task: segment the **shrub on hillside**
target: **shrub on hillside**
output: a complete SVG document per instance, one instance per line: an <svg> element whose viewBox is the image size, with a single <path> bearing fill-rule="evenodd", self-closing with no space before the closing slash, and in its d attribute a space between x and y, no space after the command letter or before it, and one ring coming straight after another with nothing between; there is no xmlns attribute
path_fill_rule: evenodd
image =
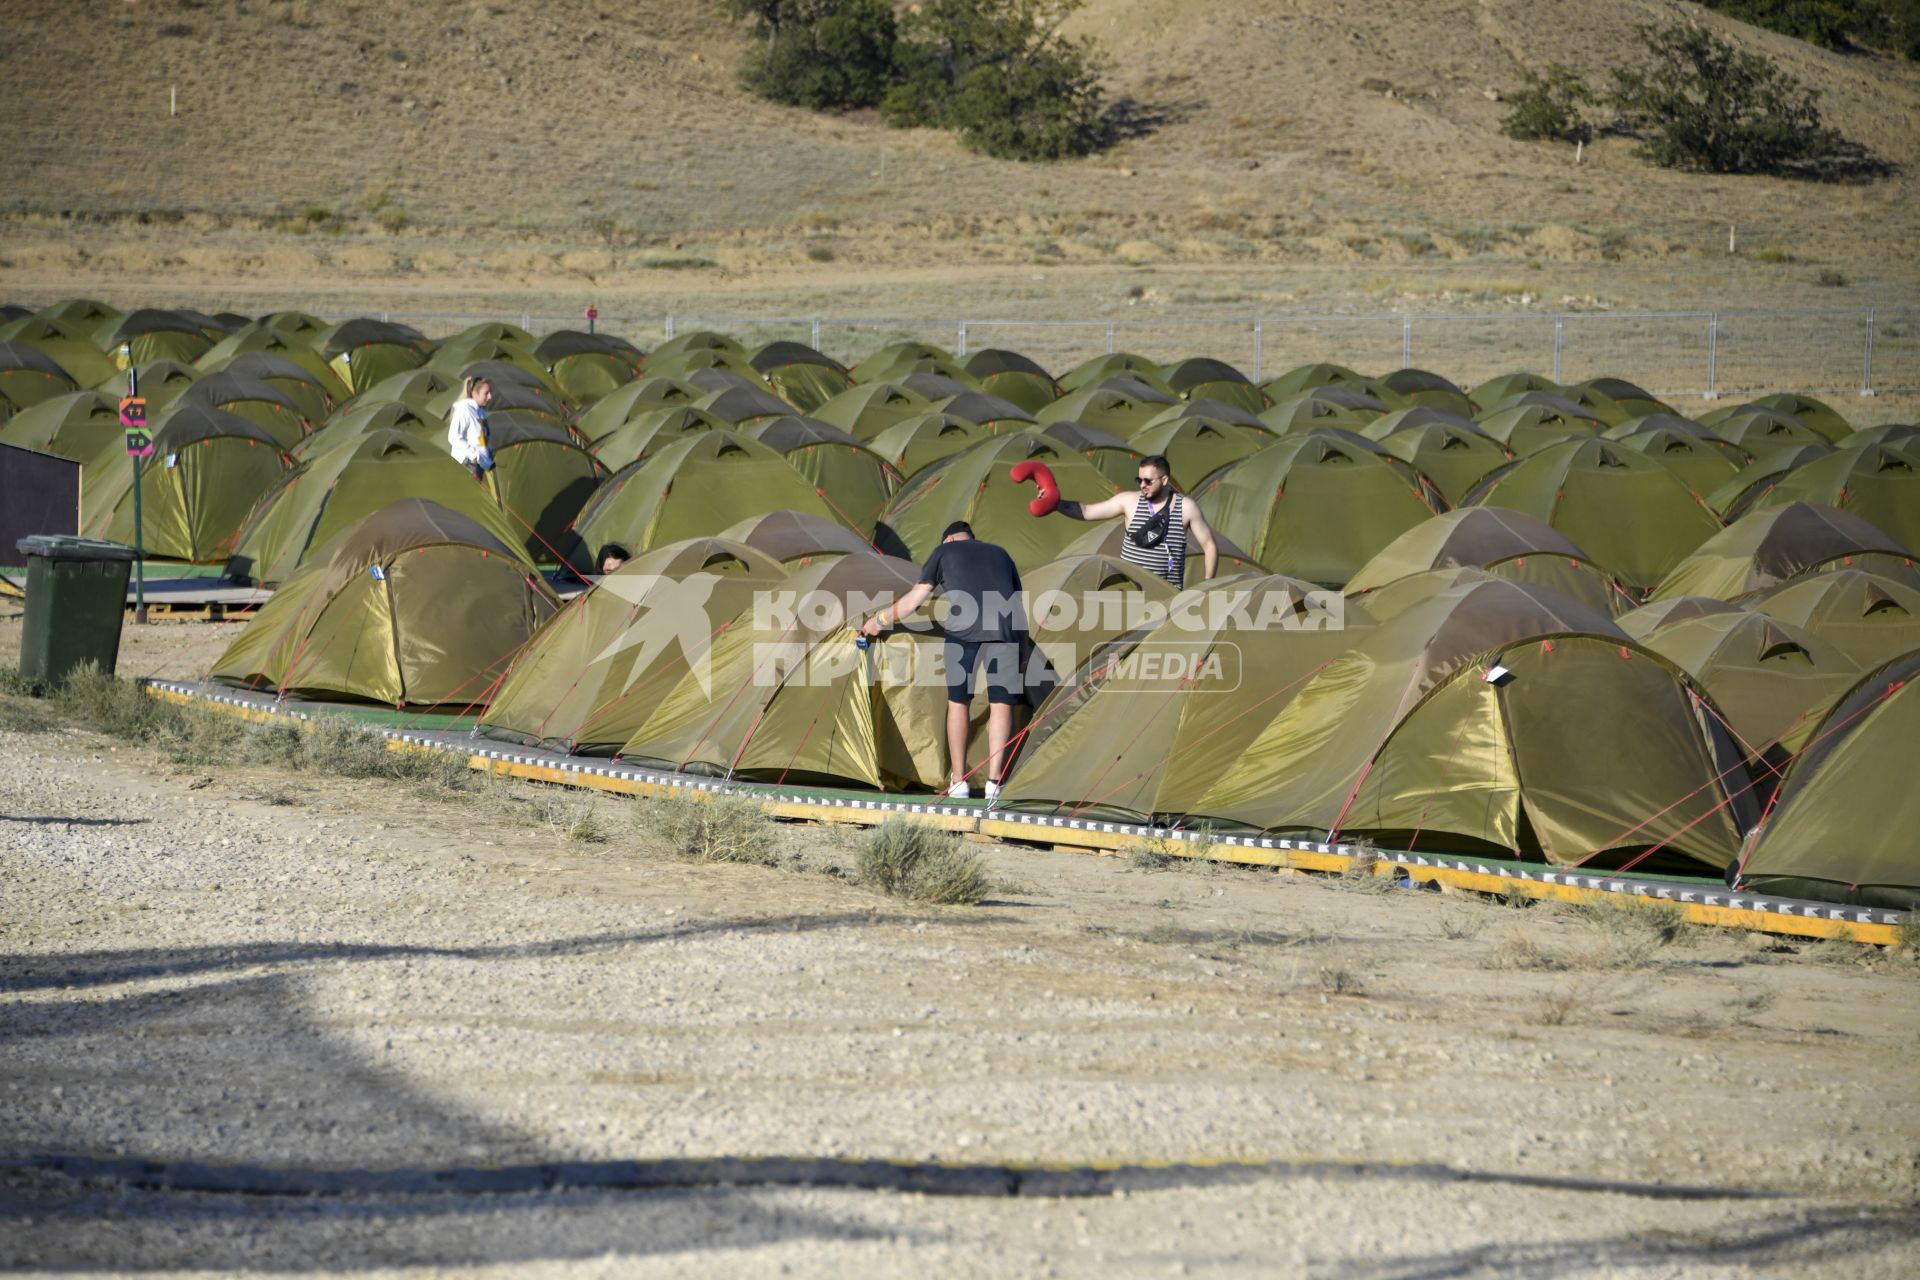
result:
<svg viewBox="0 0 1920 1280"><path fill-rule="evenodd" d="M1544 77L1529 71L1526 85L1511 101L1511 108L1500 124L1501 131L1511 137L1522 140L1586 141L1593 131L1582 115L1582 107L1596 100L1578 71L1561 64L1552 64Z"/></svg>
<svg viewBox="0 0 1920 1280"><path fill-rule="evenodd" d="M1614 68L1615 85L1609 100L1619 114L1619 126L1641 138L1641 154L1663 167L1741 174L1781 174L1828 178L1869 171L1876 166L1865 150L1822 124L1817 91L1805 86L1766 57L1740 50L1697 25L1680 24L1639 29L1653 62L1641 68Z"/></svg>
<svg viewBox="0 0 1920 1280"><path fill-rule="evenodd" d="M742 82L749 90L772 100L816 110L841 110L878 106L893 80L893 53L898 31L890 0L815 0L797 21L790 17L774 30L763 57L750 58L741 69Z"/></svg>
<svg viewBox="0 0 1920 1280"><path fill-rule="evenodd" d="M1830 49L1845 50L1855 46L1886 49L1909 58L1920 57L1920 0L1703 0L1705 6L1735 19Z"/></svg>

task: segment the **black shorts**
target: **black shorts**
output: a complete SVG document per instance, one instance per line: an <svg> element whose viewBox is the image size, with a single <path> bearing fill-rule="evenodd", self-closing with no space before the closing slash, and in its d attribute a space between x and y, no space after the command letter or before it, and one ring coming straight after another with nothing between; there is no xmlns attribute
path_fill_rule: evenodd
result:
<svg viewBox="0 0 1920 1280"><path fill-rule="evenodd" d="M971 703L975 667L983 661L990 704L1009 705L1023 698L1024 685L1020 659L1020 644L1016 641L965 641L949 639L945 642L944 659L948 682L948 699L950 703Z"/></svg>

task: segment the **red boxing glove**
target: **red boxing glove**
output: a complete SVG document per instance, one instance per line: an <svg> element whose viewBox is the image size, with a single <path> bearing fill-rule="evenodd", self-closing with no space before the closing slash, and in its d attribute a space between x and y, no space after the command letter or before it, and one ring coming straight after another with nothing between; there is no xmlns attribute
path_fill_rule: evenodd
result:
<svg viewBox="0 0 1920 1280"><path fill-rule="evenodd" d="M1011 479L1017 484L1033 479L1039 495L1028 503L1029 513L1036 517L1043 517L1056 509L1061 499L1059 487L1051 471L1044 463L1030 460L1015 465L1011 470Z"/></svg>

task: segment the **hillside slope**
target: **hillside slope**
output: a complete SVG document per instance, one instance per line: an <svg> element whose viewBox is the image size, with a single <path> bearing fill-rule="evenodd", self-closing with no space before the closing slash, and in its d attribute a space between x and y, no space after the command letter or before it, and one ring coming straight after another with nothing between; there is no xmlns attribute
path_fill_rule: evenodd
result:
<svg viewBox="0 0 1920 1280"><path fill-rule="evenodd" d="M982 159L939 132L890 130L872 116L821 117L760 102L737 88L733 69L749 40L705 2L557 0L538 6L447 0L402 6L274 0L11 0L0 14L0 70L14 90L0 154L0 288L35 288L50 275L94 272L120 248L164 230L162 271L294 276L313 265L380 278L479 270L536 285L549 277L604 284L648 263L712 263L724 273L906 271L961 265L1442 263L1452 260L1649 261L1723 254L1730 223L1745 244L1912 288L1920 70L1888 58L1838 55L1662 0L1571 5L1552 0L1093 0L1074 21L1107 55L1110 89L1158 125L1098 158L1045 167ZM1502 138L1498 96L1553 61L1597 69L1633 57L1637 23L1695 15L1822 90L1831 122L1900 167L1893 179L1850 186L1670 173L1646 166L1623 140L1603 140L1585 153ZM311 248L304 231L340 236L338 250Z"/></svg>

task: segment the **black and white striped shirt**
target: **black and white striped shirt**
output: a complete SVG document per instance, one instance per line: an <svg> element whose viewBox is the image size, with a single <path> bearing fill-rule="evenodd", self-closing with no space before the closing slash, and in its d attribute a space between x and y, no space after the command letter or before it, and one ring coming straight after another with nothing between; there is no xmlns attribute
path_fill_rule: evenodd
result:
<svg viewBox="0 0 1920 1280"><path fill-rule="evenodd" d="M1121 548L1123 561L1153 571L1178 589L1183 586L1186 557L1186 523L1184 517L1185 496L1174 492L1169 498L1168 525L1164 539L1157 546L1145 547L1136 544L1135 537L1154 515L1153 505L1143 498L1136 502Z"/></svg>

